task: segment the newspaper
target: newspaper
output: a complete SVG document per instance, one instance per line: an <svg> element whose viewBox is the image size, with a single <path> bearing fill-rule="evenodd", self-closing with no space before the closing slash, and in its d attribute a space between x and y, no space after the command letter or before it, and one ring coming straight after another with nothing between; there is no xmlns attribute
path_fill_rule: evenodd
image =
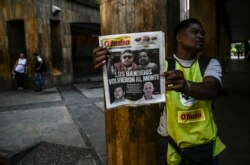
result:
<svg viewBox="0 0 250 165"><path fill-rule="evenodd" d="M99 36L99 43L100 46L109 48L109 57L103 69L103 76L106 104L106 108L109 109L124 105L129 106L137 106L165 102L165 81L164 77L160 75L163 71L163 65L165 58L165 48L164 33L160 31L150 32L134 33L113 35Z"/></svg>

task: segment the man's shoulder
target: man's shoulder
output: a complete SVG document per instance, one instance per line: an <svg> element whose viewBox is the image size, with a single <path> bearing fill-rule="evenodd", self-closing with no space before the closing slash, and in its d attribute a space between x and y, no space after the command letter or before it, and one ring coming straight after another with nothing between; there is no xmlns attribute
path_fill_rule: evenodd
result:
<svg viewBox="0 0 250 165"><path fill-rule="evenodd" d="M152 95L152 98L155 99L161 98L163 96L160 94L155 94L157 95Z"/></svg>
<svg viewBox="0 0 250 165"><path fill-rule="evenodd" d="M158 65L155 63L150 62L150 64L149 62L146 66L138 65L137 65L139 69L157 69Z"/></svg>
<svg viewBox="0 0 250 165"><path fill-rule="evenodd" d="M148 99L150 100L154 99L158 99L162 97L162 95L160 94L154 94L156 95L152 95L152 99ZM139 100L136 101L146 101L145 96L144 98L144 94Z"/></svg>
<svg viewBox="0 0 250 165"><path fill-rule="evenodd" d="M157 66L157 64L152 62L149 62L148 66Z"/></svg>
<svg viewBox="0 0 250 165"><path fill-rule="evenodd" d="M122 67L123 65L122 64L124 63L120 62L118 62L113 64L115 65L113 66L118 67Z"/></svg>
<svg viewBox="0 0 250 165"><path fill-rule="evenodd" d="M130 100L125 98L124 100L116 100L113 102L111 103L113 104L122 103L126 103L132 101Z"/></svg>
<svg viewBox="0 0 250 165"><path fill-rule="evenodd" d="M145 101L144 94L140 99L136 100L139 101Z"/></svg>
<svg viewBox="0 0 250 165"><path fill-rule="evenodd" d="M156 63L150 62L147 67L148 67L153 69L158 67L158 65Z"/></svg>
<svg viewBox="0 0 250 165"><path fill-rule="evenodd" d="M43 59L39 56L36 57L36 58L38 62L43 62Z"/></svg>
<svg viewBox="0 0 250 165"><path fill-rule="evenodd" d="M131 100L125 98L125 102L130 102Z"/></svg>
<svg viewBox="0 0 250 165"><path fill-rule="evenodd" d="M204 77L211 76L217 78L220 82L222 85L222 79L221 81L222 75L222 69L220 64L218 60L216 59L211 59L205 71L204 72L203 78Z"/></svg>

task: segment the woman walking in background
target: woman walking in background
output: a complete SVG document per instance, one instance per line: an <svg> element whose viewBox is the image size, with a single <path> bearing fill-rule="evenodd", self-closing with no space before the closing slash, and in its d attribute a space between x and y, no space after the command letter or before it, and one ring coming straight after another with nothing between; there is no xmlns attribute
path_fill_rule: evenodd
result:
<svg viewBox="0 0 250 165"><path fill-rule="evenodd" d="M19 57L16 62L13 68L12 73L13 74L16 81L18 91L20 91L24 89L24 86L25 74L27 74L27 59L26 59L24 54L20 52Z"/></svg>

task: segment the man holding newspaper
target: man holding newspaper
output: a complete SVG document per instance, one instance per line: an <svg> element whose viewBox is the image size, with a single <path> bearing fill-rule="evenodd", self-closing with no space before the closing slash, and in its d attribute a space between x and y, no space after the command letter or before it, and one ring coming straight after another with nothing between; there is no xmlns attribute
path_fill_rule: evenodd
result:
<svg viewBox="0 0 250 165"><path fill-rule="evenodd" d="M218 134L217 127L213 118L212 109L212 99L214 99L222 87L221 78L222 74L220 63L215 59L208 59L204 69L204 74L202 70L201 60L203 55L199 55L203 48L204 42L204 37L205 33L201 23L196 19L190 18L179 23L176 27L174 31L177 43L176 51L171 60L165 61L165 72L161 75L165 77L166 93L166 108L165 115L160 120L167 124L163 125L166 129L161 129L164 133L160 132L161 135L166 135L164 142L167 149L161 149L161 151L165 151L160 155L160 164L163 165L169 164L170 165L218 165L218 155L225 149L225 145L221 141L217 135ZM100 47L93 50L94 60L94 65L95 69L101 68L106 62L109 52L106 47ZM183 99L191 99L194 101L188 103L181 101ZM163 153L167 150L167 154Z"/></svg>

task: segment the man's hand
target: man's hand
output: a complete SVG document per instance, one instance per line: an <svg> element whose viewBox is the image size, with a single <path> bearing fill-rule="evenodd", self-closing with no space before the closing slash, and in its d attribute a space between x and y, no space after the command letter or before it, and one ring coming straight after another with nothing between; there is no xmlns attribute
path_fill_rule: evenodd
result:
<svg viewBox="0 0 250 165"><path fill-rule="evenodd" d="M107 48L99 47L97 49L96 47L93 51L93 60L94 68L97 69L103 68L102 67L106 62L106 60L108 57L109 52Z"/></svg>
<svg viewBox="0 0 250 165"><path fill-rule="evenodd" d="M170 70L172 71L167 71L162 74L164 77L165 75L166 84L165 82L166 88L166 90L175 90L173 91L179 92L186 93L187 81L184 77L183 72L179 70Z"/></svg>
<svg viewBox="0 0 250 165"><path fill-rule="evenodd" d="M193 82L187 81L184 77L183 72L179 70L173 70L162 73L162 76L165 76L166 84L166 90L174 90L174 91L183 93L188 95L195 99L202 100L213 99L221 89L221 85L218 79L214 77L210 76L204 77L202 82Z"/></svg>

